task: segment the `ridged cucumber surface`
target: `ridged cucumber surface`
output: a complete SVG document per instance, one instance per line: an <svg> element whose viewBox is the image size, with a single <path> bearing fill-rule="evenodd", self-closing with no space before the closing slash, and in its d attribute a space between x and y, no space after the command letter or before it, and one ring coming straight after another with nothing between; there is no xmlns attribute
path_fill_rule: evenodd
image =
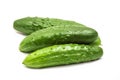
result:
<svg viewBox="0 0 120 80"><path fill-rule="evenodd" d="M27 66L27 67L36 68L40 68L53 66L64 65L76 63L85 62L98 59L103 55L103 51L102 48L101 48L98 46L85 45L73 44L64 44L62 45L56 45L44 48L36 51L28 55L23 62L23 64Z"/></svg>
<svg viewBox="0 0 120 80"><path fill-rule="evenodd" d="M51 27L41 30L37 30L39 31L34 32L30 35L27 36L21 43L19 49L20 47L20 51L27 52L29 52L34 51L38 49L50 46L57 44L64 44L73 43L77 43L88 44L93 42L97 39L98 35L97 31L96 31L93 29L86 27L80 27L70 26L72 27L67 26L69 27Z"/></svg>
<svg viewBox="0 0 120 80"><path fill-rule="evenodd" d="M37 30L46 28L56 26L62 26L60 25L65 26L71 26L72 25L77 26L75 25L79 26L78 25L81 27L85 27L85 26L81 24L74 21L65 20L61 19L52 18L48 18L34 17L24 17L26 18L22 18L14 21L14 25L13 23L14 29L15 29L25 34L30 34L35 31Z"/></svg>

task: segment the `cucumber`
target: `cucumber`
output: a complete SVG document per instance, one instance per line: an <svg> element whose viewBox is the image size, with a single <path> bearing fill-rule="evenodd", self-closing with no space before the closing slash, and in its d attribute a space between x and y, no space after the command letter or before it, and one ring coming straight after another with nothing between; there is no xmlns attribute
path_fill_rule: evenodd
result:
<svg viewBox="0 0 120 80"><path fill-rule="evenodd" d="M22 18L14 21L14 25L13 23L14 29L15 29L21 32L22 33L26 34L30 34L35 31L41 29L48 28L46 27L60 26L60 25L65 26L77 25L78 26L79 25L81 27L85 27L85 26L81 24L74 21L65 20L53 18L48 18L34 17L24 17L26 18Z"/></svg>
<svg viewBox="0 0 120 80"><path fill-rule="evenodd" d="M99 36L93 43L90 43L90 45L99 45L97 46L101 45L101 40Z"/></svg>
<svg viewBox="0 0 120 80"><path fill-rule="evenodd" d="M38 49L50 46L57 44L64 44L73 43L77 43L88 44L93 42L97 39L98 35L98 34L94 29L86 27L80 27L70 26L72 27L67 26L65 27L50 27L45 29L39 30L35 32L34 32L30 35L29 35L21 42L20 47L19 46L20 51L25 52L29 52L34 51Z"/></svg>
<svg viewBox="0 0 120 80"><path fill-rule="evenodd" d="M27 67L34 68L41 68L53 66L64 65L76 63L85 62L94 60L98 59L103 55L103 51L102 48L101 48L98 46L83 45L75 44L64 44L62 45L56 45L48 47L41 49L38 50L30 54L24 59L23 64L27 66Z"/></svg>

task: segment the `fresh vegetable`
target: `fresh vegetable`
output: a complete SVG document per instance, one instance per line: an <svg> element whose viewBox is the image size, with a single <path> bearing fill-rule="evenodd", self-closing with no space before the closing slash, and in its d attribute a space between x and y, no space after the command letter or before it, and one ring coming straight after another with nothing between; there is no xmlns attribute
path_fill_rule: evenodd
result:
<svg viewBox="0 0 120 80"><path fill-rule="evenodd" d="M103 51L102 48L98 47L100 46L91 45L93 46L89 45L85 45L73 44L64 44L62 45L56 45L48 47L41 49L38 50L28 55L23 62L23 64L27 66L27 67L36 68L50 67L51 66L64 65L76 63L85 62L98 59L103 55Z"/></svg>
<svg viewBox="0 0 120 80"><path fill-rule="evenodd" d="M97 39L98 35L98 34L94 29L86 27L80 27L70 26L72 27L66 26L68 27L51 27L41 30L37 30L39 31L34 32L30 35L29 35L21 42L20 47L20 51L27 52L35 51L35 50L46 47L51 46L57 44L63 44L74 43L89 44L93 42Z"/></svg>
<svg viewBox="0 0 120 80"><path fill-rule="evenodd" d="M99 45L97 46L101 45L101 40L99 36L94 42L89 44L90 45Z"/></svg>
<svg viewBox="0 0 120 80"><path fill-rule="evenodd" d="M85 25L83 25L74 21L65 20L61 19L52 18L48 18L34 17L26 17L24 18L18 19L14 21L14 25L13 23L14 29L15 29L25 34L31 34L31 33L36 31L40 29L49 28L47 27L61 26L72 26L70 25L78 26L79 25L81 27L85 27Z"/></svg>
<svg viewBox="0 0 120 80"><path fill-rule="evenodd" d="M31 54L27 54L29 55L24 59L23 64L28 67L33 68L41 68L54 66L65 65L73 64L77 63L86 62L94 60L96 60L102 57L103 53L103 49L100 47L101 43L101 40L99 36L98 35L97 31L82 24L78 23L74 21L60 19L52 18L33 17L27 17L19 19L18 19L14 21L13 25L14 29L15 29L20 32L28 35L26 38L24 38L19 47L20 51L25 52L31 52Z"/></svg>

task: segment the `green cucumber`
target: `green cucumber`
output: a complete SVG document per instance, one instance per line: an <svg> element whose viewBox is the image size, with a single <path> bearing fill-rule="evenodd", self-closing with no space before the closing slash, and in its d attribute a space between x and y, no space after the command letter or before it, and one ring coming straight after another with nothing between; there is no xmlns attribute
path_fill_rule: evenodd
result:
<svg viewBox="0 0 120 80"><path fill-rule="evenodd" d="M72 27L67 26L65 27L50 27L45 29L39 30L35 32L34 32L30 35L27 36L21 43L19 49L20 47L20 51L27 52L35 51L35 50L49 46L55 45L56 44L64 44L73 43L77 43L88 44L93 42L97 39L98 35L97 31L94 30L94 29L86 27L80 27L70 26Z"/></svg>
<svg viewBox="0 0 120 80"><path fill-rule="evenodd" d="M75 44L64 44L62 45L56 45L48 47L41 49L38 50L28 55L23 62L23 64L27 66L27 67L36 68L41 68L53 66L64 65L76 63L85 62L94 60L98 59L103 55L103 51L102 48L101 48L98 46L83 45Z"/></svg>
<svg viewBox="0 0 120 80"><path fill-rule="evenodd" d="M90 43L90 45L99 45L97 46L101 45L101 40L99 36L93 43Z"/></svg>
<svg viewBox="0 0 120 80"><path fill-rule="evenodd" d="M15 29L25 34L30 34L35 31L41 29L47 28L48 27L59 26L63 25L61 26L66 26L77 25L78 26L79 25L81 27L85 27L85 26L81 24L74 21L65 20L53 18L48 18L34 17L24 17L26 18L22 18L14 21L14 25L13 23L14 29Z"/></svg>

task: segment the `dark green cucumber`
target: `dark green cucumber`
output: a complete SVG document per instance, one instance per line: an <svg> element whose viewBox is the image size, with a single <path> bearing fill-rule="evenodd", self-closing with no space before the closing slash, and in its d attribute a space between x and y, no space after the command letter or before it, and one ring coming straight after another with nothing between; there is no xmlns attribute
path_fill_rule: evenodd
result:
<svg viewBox="0 0 120 80"><path fill-rule="evenodd" d="M83 45L75 44L64 44L62 45L56 45L44 48L36 51L28 55L23 62L23 64L27 66L27 67L36 68L50 67L51 66L64 65L76 63L85 62L98 59L103 55L103 51L102 48L101 48L98 46Z"/></svg>
<svg viewBox="0 0 120 80"><path fill-rule="evenodd" d="M37 30L39 31L34 32L30 35L29 35L21 42L20 47L20 51L26 52L30 52L35 50L49 46L57 44L62 44L73 43L77 43L88 44L93 42L97 39L98 35L98 33L93 29L86 27L80 27L70 26L72 27L66 26L68 27L51 27L41 30Z"/></svg>
<svg viewBox="0 0 120 80"><path fill-rule="evenodd" d="M46 27L60 26L62 25L63 26L79 25L81 27L85 27L85 26L74 21L65 20L52 18L48 18L34 17L24 17L26 18L22 18L14 21L14 25L13 23L14 29L15 29L25 34L30 34L35 31L41 29L48 28Z"/></svg>

